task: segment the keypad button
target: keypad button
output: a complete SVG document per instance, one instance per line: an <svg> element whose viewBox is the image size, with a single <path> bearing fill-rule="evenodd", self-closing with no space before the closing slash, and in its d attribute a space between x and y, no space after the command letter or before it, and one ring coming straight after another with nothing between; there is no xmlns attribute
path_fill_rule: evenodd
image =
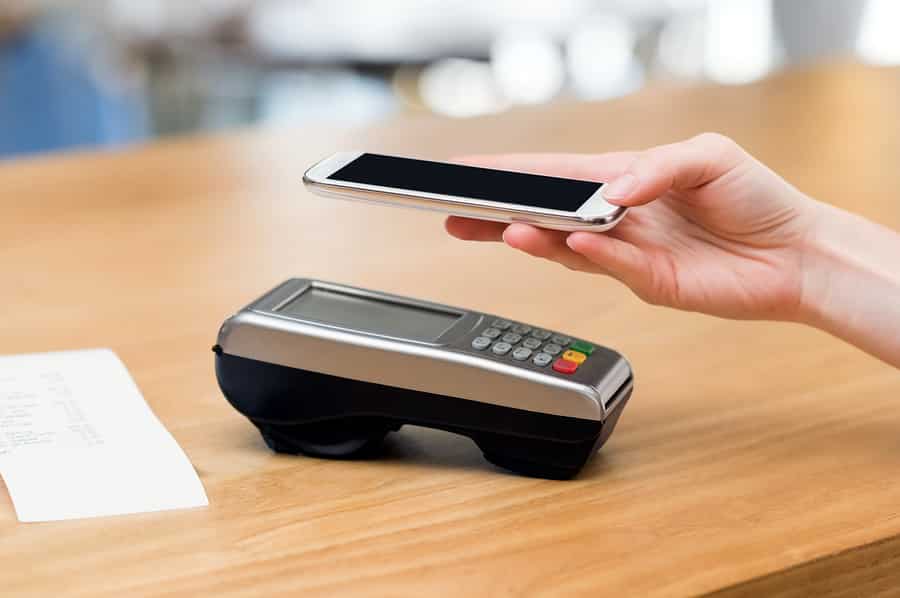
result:
<svg viewBox="0 0 900 598"><path fill-rule="evenodd" d="M538 352L535 356L532 361L536 366L543 367L549 364L553 360L553 356L547 353L543 352Z"/></svg>
<svg viewBox="0 0 900 598"><path fill-rule="evenodd" d="M499 342L494 344L491 350L494 354L499 355L504 355L508 353L512 349L512 345L507 342Z"/></svg>
<svg viewBox="0 0 900 598"><path fill-rule="evenodd" d="M524 347L519 347L513 351L512 356L515 360L523 361L528 359L532 355L532 350Z"/></svg>
<svg viewBox="0 0 900 598"><path fill-rule="evenodd" d="M519 334L523 335L527 334L532 331L532 327L527 325L521 324L517 324L512 327L512 331Z"/></svg>
<svg viewBox="0 0 900 598"><path fill-rule="evenodd" d="M542 344L540 340L533 338L527 338L522 342L523 346L529 349L533 350L538 348Z"/></svg>
<svg viewBox="0 0 900 598"><path fill-rule="evenodd" d="M531 332L531 336L540 340L545 340L551 337L551 332L541 329L535 329Z"/></svg>
<svg viewBox="0 0 900 598"><path fill-rule="evenodd" d="M562 351L562 347L560 345L553 343L548 343L543 347L543 351L552 355L557 355Z"/></svg>
<svg viewBox="0 0 900 598"><path fill-rule="evenodd" d="M584 362L587 358L586 354L576 351L572 350L568 350L563 353L562 358L575 363L580 364Z"/></svg>
<svg viewBox="0 0 900 598"><path fill-rule="evenodd" d="M578 369L578 364L574 362L561 358L559 358L554 362L552 366L554 370L560 373L567 374L572 374Z"/></svg>
<svg viewBox="0 0 900 598"><path fill-rule="evenodd" d="M494 339L501 335L501 331L493 326L482 331L481 335L491 339Z"/></svg>
<svg viewBox="0 0 900 598"><path fill-rule="evenodd" d="M572 339L570 337L563 335L553 335L551 339L553 343L560 345L566 345L570 343Z"/></svg>
<svg viewBox="0 0 900 598"><path fill-rule="evenodd" d="M496 328L500 330L505 330L511 327L513 325L510 321L503 319L495 319L492 323L492 327Z"/></svg>
<svg viewBox="0 0 900 598"><path fill-rule="evenodd" d="M575 340L570 346L570 349L574 350L589 356L593 353L595 349L594 345L584 341Z"/></svg>
<svg viewBox="0 0 900 598"><path fill-rule="evenodd" d="M479 350L483 350L490 346L493 341L489 338L484 336L479 336L472 341L471 345L473 349Z"/></svg>
<svg viewBox="0 0 900 598"><path fill-rule="evenodd" d="M514 344L518 343L522 339L521 335L512 332L508 332L502 336L501 340L507 343Z"/></svg>

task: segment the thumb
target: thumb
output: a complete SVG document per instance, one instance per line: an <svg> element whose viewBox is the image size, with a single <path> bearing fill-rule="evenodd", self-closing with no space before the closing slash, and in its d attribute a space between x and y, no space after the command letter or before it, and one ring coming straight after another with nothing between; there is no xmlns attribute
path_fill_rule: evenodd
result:
<svg viewBox="0 0 900 598"><path fill-rule="evenodd" d="M699 188L723 176L750 157L740 146L727 137L713 133L705 133L684 141L655 147L637 154L622 175L616 178L603 188L603 197L612 204L624 206L635 206L649 203L671 190L685 191Z"/></svg>

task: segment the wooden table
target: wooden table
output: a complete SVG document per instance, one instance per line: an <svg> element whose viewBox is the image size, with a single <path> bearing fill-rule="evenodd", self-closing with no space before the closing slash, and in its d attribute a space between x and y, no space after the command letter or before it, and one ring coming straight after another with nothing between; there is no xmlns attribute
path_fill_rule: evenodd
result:
<svg viewBox="0 0 900 598"><path fill-rule="evenodd" d="M658 88L603 105L570 103L473 120L407 119L363 131L309 130L260 132L159 144L126 152L12 162L0 167L0 262L5 302L0 321L0 354L109 346L130 368L150 405L189 454L211 498L207 509L44 524L18 524L6 494L0 491L0 594L5 596L274 595L590 595L681 596L715 592L740 596L897 592L900 577L900 372L814 330L788 324L733 322L646 306L613 281L570 272L493 244L468 244L448 238L437 215L313 198L300 187L301 170L316 159L340 148L364 148L434 157L500 150L593 151L646 146L713 129L731 135L779 172L812 194L900 228L900 72L842 65L783 75L757 85L729 88ZM211 346L224 316L291 275L317 277L494 312L599 340L627 354L636 369L636 393L610 443L574 482L527 479L496 469L464 438L412 427L392 436L382 460L335 462L270 454L253 427L226 404L215 384ZM563 303L581 305L574 319L558 308Z"/></svg>

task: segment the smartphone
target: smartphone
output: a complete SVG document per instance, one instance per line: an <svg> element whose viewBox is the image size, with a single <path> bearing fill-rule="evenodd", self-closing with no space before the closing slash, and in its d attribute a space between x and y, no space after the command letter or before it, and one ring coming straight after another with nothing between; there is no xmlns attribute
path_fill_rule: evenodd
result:
<svg viewBox="0 0 900 598"><path fill-rule="evenodd" d="M362 152L341 152L324 159L310 168L303 176L304 183L312 192L323 196L372 202L385 205L426 209L470 218L506 222L522 222L545 228L569 231L582 230L601 231L610 229L622 219L627 209L606 202L601 194L605 183L540 175Z"/></svg>

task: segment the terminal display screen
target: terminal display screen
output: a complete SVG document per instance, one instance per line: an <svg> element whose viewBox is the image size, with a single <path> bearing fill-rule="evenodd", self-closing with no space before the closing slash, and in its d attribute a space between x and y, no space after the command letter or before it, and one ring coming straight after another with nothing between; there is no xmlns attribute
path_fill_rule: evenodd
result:
<svg viewBox="0 0 900 598"><path fill-rule="evenodd" d="M463 314L435 309L429 307L406 304L312 286L280 308L278 313L306 320L369 333L432 343L461 318Z"/></svg>

